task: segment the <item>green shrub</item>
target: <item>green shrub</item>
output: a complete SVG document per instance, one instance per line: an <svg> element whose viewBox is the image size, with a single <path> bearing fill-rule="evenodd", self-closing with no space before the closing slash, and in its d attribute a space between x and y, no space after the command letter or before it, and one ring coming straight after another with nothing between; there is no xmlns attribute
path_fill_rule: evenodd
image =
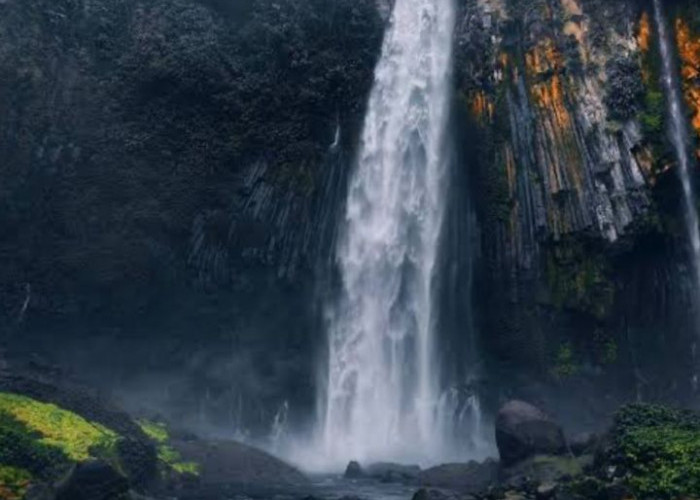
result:
<svg viewBox="0 0 700 500"><path fill-rule="evenodd" d="M700 493L700 417L695 413L652 405L632 405L624 408L617 414L613 431L615 446L614 461L624 469L626 483L639 499L674 499L689 495L696 495Z"/></svg>

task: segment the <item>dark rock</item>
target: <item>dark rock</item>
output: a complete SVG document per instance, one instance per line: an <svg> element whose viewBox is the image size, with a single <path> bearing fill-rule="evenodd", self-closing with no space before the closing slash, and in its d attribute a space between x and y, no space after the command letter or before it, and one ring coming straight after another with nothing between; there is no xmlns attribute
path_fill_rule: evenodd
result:
<svg viewBox="0 0 700 500"><path fill-rule="evenodd" d="M56 500L118 500L129 491L129 484L126 478L120 474L107 463L100 461L90 461L84 463L76 464L61 483L57 487Z"/></svg>
<svg viewBox="0 0 700 500"><path fill-rule="evenodd" d="M494 460L489 460L479 463L474 461L464 464L459 463L451 464L445 464L426 470L421 473L421 484L432 487L446 488L456 490L463 492L476 493L487 490L491 485L497 482L498 476L499 464Z"/></svg>
<svg viewBox="0 0 700 500"><path fill-rule="evenodd" d="M546 483L539 485L536 491L536 496L537 500L550 500L556 495L558 487L557 483Z"/></svg>
<svg viewBox="0 0 700 500"><path fill-rule="evenodd" d="M207 487L213 485L239 485L238 492L248 494L249 491L257 491L258 487L263 487L272 489L276 487L291 489L308 485L308 479L295 468L279 459L255 448L232 441L210 441L206 440L186 441L179 441L173 440L172 445L182 456L185 461L198 463L201 467L201 471L197 487Z"/></svg>
<svg viewBox="0 0 700 500"><path fill-rule="evenodd" d="M376 463L370 465L366 471L366 475L384 482L390 482L417 483L421 473L420 467L416 465L404 465L392 463Z"/></svg>
<svg viewBox="0 0 700 500"><path fill-rule="evenodd" d="M595 449L598 443L598 436L593 433L579 433L568 440L569 447L572 453L577 456L592 453Z"/></svg>
<svg viewBox="0 0 700 500"><path fill-rule="evenodd" d="M448 494L442 491L431 489L420 489L413 495L412 500L454 500L457 496Z"/></svg>
<svg viewBox="0 0 700 500"><path fill-rule="evenodd" d="M356 461L351 461L348 465L345 472L345 478L351 479L355 479L359 478L363 476L363 471L360 464Z"/></svg>
<svg viewBox="0 0 700 500"><path fill-rule="evenodd" d="M566 445L562 429L543 412L532 405L521 401L510 401L500 409L496 421L496 440L502 463L507 466L537 454L554 455L566 452Z"/></svg>
<svg viewBox="0 0 700 500"><path fill-rule="evenodd" d="M554 483L566 481L582 474L584 467L590 464L590 456L581 457L579 458L556 456L545 456L539 455L520 462L510 467L505 467L500 470L500 481L507 486L519 488L526 484L533 484L537 485L547 483Z"/></svg>

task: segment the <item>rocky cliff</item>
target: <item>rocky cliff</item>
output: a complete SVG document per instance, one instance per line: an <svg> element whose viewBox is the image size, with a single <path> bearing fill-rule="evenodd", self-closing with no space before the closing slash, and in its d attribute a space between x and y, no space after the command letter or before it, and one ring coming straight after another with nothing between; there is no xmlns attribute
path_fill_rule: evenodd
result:
<svg viewBox="0 0 700 500"><path fill-rule="evenodd" d="M484 350L498 360L492 366L512 387L520 384L511 373L529 372L566 390L591 384L605 386L608 397L619 391L626 397L666 397L688 393L693 361L688 347L695 342L687 325L695 323L688 272L689 264L673 156L665 139L665 114L651 4L631 1L561 0L525 2L514 0L479 0L462 4L462 24L458 34L458 101L464 115L463 138L477 160L468 163L479 187L476 204L482 229L481 321ZM697 7L682 3L668 5L677 33L684 89L690 108L697 114L696 33L690 25L697 16Z"/></svg>
<svg viewBox="0 0 700 500"><path fill-rule="evenodd" d="M315 351L324 342L317 309L333 278L333 246L347 178L391 0L228 1L224 0L0 0L0 150L2 157L0 271L1 323L4 339L17 351L39 351L73 364L108 387L126 387L139 400L196 422L245 428L249 421L269 422L286 397L305 411L313 404ZM453 133L459 160L449 208L445 272L450 274L440 300L452 314L444 323L454 373L465 377L480 357L490 396L518 393L569 395L604 412L608 399L677 398L691 393L695 315L675 161L665 138L665 116L651 6L645 0L458 0ZM666 3L675 30L679 73L694 129L700 131L700 9L688 0ZM474 355L473 331L481 354Z"/></svg>
<svg viewBox="0 0 700 500"><path fill-rule="evenodd" d="M88 374L112 385L138 387L139 405L148 399L183 415L217 414L229 428L245 423L231 422L251 413L268 422L286 397L310 401L313 393L312 353L320 335L313 327L314 267L330 254L338 201L362 116L382 35L382 23L373 0L332 2L76 0L24 2L0 1L0 147L4 182L0 191L3 265L0 274L3 336L16 350L41 351L75 366L89 367Z"/></svg>

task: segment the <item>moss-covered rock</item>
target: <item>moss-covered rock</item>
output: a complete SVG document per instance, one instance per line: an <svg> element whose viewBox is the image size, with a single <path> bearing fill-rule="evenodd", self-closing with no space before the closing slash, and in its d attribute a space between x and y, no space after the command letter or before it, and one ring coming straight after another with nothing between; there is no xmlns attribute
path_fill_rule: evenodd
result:
<svg viewBox="0 0 700 500"><path fill-rule="evenodd" d="M125 436L97 422L90 420L75 412L51 403L47 403L23 395L0 391L0 499L22 498L29 487L36 484L52 484L65 477L74 466L97 461L112 469L128 484L137 484L148 471L144 471L142 466L136 467L132 465L147 463L141 456L134 458L134 454L142 450L143 446L133 446L133 438Z"/></svg>
<svg viewBox="0 0 700 500"><path fill-rule="evenodd" d="M201 473L199 464L189 461L184 461L180 453L171 445L170 433L167 425L161 422L157 422L146 420L139 420L139 424L146 435L150 437L157 446L158 459L160 463L163 472L175 471L175 473L193 476L197 476Z"/></svg>

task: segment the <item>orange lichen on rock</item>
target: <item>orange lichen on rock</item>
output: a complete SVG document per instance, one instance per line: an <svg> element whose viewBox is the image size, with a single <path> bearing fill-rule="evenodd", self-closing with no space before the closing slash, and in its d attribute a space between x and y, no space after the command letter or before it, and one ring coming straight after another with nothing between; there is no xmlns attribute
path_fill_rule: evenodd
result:
<svg viewBox="0 0 700 500"><path fill-rule="evenodd" d="M557 125L562 128L568 128L571 124L571 116L565 105L563 85L561 77L556 73L550 80L539 83L532 86L532 93L536 104L540 109L549 111L553 116Z"/></svg>
<svg viewBox="0 0 700 500"><path fill-rule="evenodd" d="M537 75L562 69L564 66L564 58L557 50L552 40L548 38L540 42L526 54L526 66L529 75Z"/></svg>
<svg viewBox="0 0 700 500"><path fill-rule="evenodd" d="M679 18L676 21L676 36L678 49L681 65L681 72L684 95L685 99L693 114L692 124L696 132L700 135L700 36L694 35L686 22Z"/></svg>
<svg viewBox="0 0 700 500"><path fill-rule="evenodd" d="M647 12L644 12L640 20L639 25L637 37L637 43L641 51L645 53L649 51L651 42L651 26L649 16Z"/></svg>
<svg viewBox="0 0 700 500"><path fill-rule="evenodd" d="M494 110L494 104L489 98L484 91L480 91L476 93L476 94L472 102L472 112L475 118L481 120L486 119L490 120L493 118Z"/></svg>
<svg viewBox="0 0 700 500"><path fill-rule="evenodd" d="M567 14L571 16L579 16L583 15L583 11L579 3L575 0L561 0L561 3Z"/></svg>

